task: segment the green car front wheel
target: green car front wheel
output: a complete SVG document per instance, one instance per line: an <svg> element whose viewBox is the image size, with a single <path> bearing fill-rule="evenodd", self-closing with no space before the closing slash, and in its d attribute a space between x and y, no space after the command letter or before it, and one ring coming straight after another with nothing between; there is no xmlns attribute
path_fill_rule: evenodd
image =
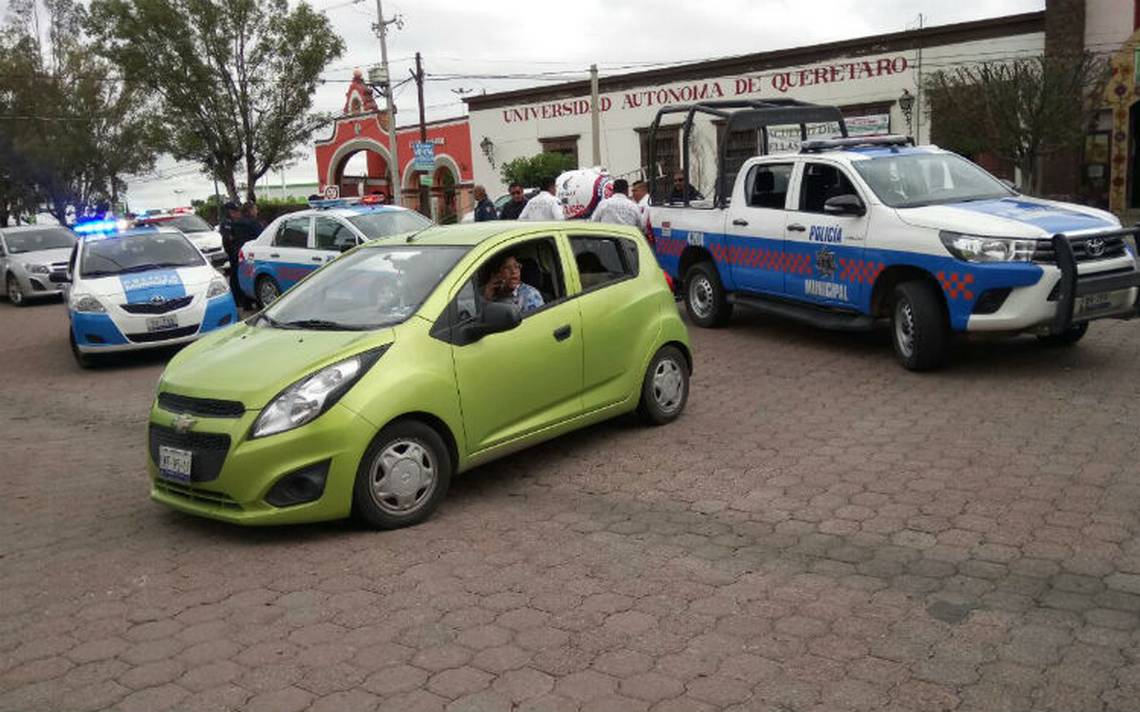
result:
<svg viewBox="0 0 1140 712"><path fill-rule="evenodd" d="M419 421L405 420L393 423L382 429L365 452L357 471L353 497L354 511L365 524L382 529L393 529L417 524L430 516L444 498L449 487L452 471L451 457L443 440L433 428Z"/></svg>

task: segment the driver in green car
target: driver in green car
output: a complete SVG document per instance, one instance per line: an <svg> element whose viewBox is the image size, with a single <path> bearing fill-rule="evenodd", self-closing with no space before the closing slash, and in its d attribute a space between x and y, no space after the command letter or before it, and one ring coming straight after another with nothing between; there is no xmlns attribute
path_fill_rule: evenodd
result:
<svg viewBox="0 0 1140 712"><path fill-rule="evenodd" d="M521 266L517 258L509 253L503 256L494 267L483 291L483 296L486 301L514 304L523 313L532 311L544 305L544 299L537 289L521 281Z"/></svg>

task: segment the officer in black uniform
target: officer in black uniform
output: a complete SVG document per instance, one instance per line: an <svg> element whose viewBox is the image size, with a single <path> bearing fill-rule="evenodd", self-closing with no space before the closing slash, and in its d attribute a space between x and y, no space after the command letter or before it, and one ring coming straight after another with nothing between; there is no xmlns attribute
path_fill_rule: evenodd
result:
<svg viewBox="0 0 1140 712"><path fill-rule="evenodd" d="M240 206L233 202L228 202L224 205L225 215L219 225L219 231L222 236L223 246L229 261L229 281L231 293L238 307L248 309L251 305L250 301L241 291L238 280L239 263L238 258L241 247L248 239L249 227L243 222Z"/></svg>

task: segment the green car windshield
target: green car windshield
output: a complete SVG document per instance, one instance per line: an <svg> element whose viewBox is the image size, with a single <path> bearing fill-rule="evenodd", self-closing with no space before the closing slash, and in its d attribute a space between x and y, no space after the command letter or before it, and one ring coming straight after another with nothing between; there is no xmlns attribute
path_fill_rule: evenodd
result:
<svg viewBox="0 0 1140 712"><path fill-rule="evenodd" d="M425 246L403 245L364 248L343 256L288 291L263 312L260 324L278 328L341 330L368 330L401 323L412 315L469 248L460 246Z"/></svg>

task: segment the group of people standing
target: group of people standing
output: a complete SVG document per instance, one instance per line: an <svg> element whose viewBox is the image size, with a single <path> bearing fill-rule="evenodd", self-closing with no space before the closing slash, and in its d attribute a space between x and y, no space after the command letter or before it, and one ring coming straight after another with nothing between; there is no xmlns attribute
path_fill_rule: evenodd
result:
<svg viewBox="0 0 1140 712"><path fill-rule="evenodd" d="M556 179L551 177L543 181L540 192L528 200L521 184L512 182L509 187L510 199L500 211L496 211L494 204L489 198L484 186L476 185L472 191L476 200L474 220L478 222L493 220L560 221L565 219L561 204L556 195ZM631 185L626 179L615 179L612 185L613 191L611 196L600 201L590 217L590 221L634 226L644 230L646 226L647 210L649 202L647 182L639 180Z"/></svg>

